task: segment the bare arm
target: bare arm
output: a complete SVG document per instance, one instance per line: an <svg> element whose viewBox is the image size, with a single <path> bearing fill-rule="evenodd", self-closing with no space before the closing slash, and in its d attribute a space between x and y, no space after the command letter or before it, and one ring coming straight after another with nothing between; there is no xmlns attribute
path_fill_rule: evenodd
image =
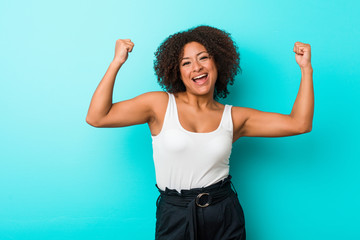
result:
<svg viewBox="0 0 360 240"><path fill-rule="evenodd" d="M122 64L117 63L112 61L103 78L96 89L91 100L90 104L86 118L86 122L91 125L94 126L98 125L99 120L105 116L106 116L112 106L112 101L113 89L115 81L116 76Z"/></svg>
<svg viewBox="0 0 360 240"><path fill-rule="evenodd" d="M312 124L314 108L313 74L313 70L311 64L311 49L309 44L297 42L294 47L296 61L299 65L301 70L301 82L297 96L291 112L289 115L261 111L249 108L238 107L234 107L233 111L234 125L234 140L235 140L242 136L255 137L279 137L295 135L310 132L312 128Z"/></svg>
<svg viewBox="0 0 360 240"><path fill-rule="evenodd" d="M141 95L135 98L113 104L112 101L113 89L116 76L119 70L128 58L128 52L131 52L134 45L129 39L122 40L120 39L116 41L115 52L115 56L103 78L99 84L93 95L86 118L86 122L91 125L97 127L120 127L149 122L152 113L149 98L150 93Z"/></svg>

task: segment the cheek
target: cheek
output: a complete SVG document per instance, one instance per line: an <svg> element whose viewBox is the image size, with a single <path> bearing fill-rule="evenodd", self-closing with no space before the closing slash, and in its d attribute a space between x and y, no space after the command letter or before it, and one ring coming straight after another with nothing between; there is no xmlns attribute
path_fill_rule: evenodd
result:
<svg viewBox="0 0 360 240"><path fill-rule="evenodd" d="M212 72L214 77L216 78L214 79L217 79L218 73L218 71L216 65L214 64L213 66L212 64L210 68Z"/></svg>
<svg viewBox="0 0 360 240"><path fill-rule="evenodd" d="M187 78L188 78L189 74L189 73L190 72L185 69L181 69L180 72L180 76L182 80L183 80Z"/></svg>
<svg viewBox="0 0 360 240"><path fill-rule="evenodd" d="M208 69L211 69L211 71L216 72L216 75L218 71L217 68L218 70L216 63L214 61L210 61L208 65Z"/></svg>

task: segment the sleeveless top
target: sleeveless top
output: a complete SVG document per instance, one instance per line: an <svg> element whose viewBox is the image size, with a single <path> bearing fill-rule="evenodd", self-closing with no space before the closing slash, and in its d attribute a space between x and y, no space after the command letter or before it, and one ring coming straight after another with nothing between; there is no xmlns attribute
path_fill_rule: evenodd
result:
<svg viewBox="0 0 360 240"><path fill-rule="evenodd" d="M220 124L216 130L206 133L199 133L191 132L183 128L179 121L175 98L173 94L168 93L169 99L162 128L158 135L152 136L153 154L157 185L159 189L165 190L165 188L174 189L178 191L204 187L211 185L226 178L229 174L229 158L231 153L233 136L233 126L231 114L231 105L225 105Z"/></svg>

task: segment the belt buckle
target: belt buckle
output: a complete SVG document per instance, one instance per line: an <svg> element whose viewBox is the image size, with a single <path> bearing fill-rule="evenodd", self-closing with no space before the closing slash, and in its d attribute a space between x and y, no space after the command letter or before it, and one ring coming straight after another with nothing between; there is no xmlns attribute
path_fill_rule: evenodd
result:
<svg viewBox="0 0 360 240"><path fill-rule="evenodd" d="M196 205L203 208L206 207L208 207L211 203L211 197L209 193L202 193L198 194L195 200ZM203 197L204 196L208 196L208 201L204 204L200 204L199 201L201 197Z"/></svg>

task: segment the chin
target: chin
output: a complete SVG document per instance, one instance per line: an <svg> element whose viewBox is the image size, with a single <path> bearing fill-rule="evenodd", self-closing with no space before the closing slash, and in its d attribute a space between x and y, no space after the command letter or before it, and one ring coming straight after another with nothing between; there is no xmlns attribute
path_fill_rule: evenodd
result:
<svg viewBox="0 0 360 240"><path fill-rule="evenodd" d="M203 90L198 90L196 92L196 90L192 92L196 95L201 96L203 96L212 95L213 97L214 93L214 90L212 89L205 89Z"/></svg>

